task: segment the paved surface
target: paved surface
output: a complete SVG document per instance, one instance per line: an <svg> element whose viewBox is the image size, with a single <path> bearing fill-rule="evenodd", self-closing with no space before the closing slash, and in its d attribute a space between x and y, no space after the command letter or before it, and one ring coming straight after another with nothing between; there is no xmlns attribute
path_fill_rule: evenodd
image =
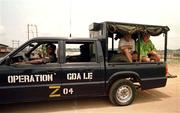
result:
<svg viewBox="0 0 180 113"><path fill-rule="evenodd" d="M180 65L175 64L169 66L169 72L174 75L178 75L178 77L176 78L172 78L168 79L167 86L163 88L154 89L145 91L137 91L137 95L134 102L131 105L122 107L113 106L109 101L107 97L95 98L87 98L75 100L68 100L45 102L17 104L3 105L0 106L0 113L180 113Z"/></svg>

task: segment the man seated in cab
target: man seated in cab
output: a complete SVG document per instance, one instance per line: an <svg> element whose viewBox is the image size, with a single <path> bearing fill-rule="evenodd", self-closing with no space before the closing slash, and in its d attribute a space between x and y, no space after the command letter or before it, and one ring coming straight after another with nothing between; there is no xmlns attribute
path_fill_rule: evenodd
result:
<svg viewBox="0 0 180 113"><path fill-rule="evenodd" d="M140 38L139 42L140 46L140 60L143 62L149 62L153 61L158 62L160 61L160 56L157 54L156 49L154 45L150 39L150 34L148 33L143 33L143 38ZM136 44L136 50L139 54L138 48L138 44Z"/></svg>
<svg viewBox="0 0 180 113"><path fill-rule="evenodd" d="M56 48L57 47L53 44L50 43L46 45L46 49L47 55L45 58L36 59L22 62L18 62L18 64L38 64L49 63L53 63L57 62L57 58L55 52Z"/></svg>

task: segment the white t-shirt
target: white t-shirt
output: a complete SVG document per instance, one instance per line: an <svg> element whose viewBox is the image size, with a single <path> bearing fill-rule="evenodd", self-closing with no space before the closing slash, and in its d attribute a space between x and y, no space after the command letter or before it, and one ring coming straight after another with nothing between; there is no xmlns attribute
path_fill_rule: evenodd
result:
<svg viewBox="0 0 180 113"><path fill-rule="evenodd" d="M119 41L119 47L126 47L126 45L129 50L129 52L131 52L135 51L135 41L132 39L129 40L131 41L127 41L123 38L122 37ZM121 52L121 49L118 51Z"/></svg>

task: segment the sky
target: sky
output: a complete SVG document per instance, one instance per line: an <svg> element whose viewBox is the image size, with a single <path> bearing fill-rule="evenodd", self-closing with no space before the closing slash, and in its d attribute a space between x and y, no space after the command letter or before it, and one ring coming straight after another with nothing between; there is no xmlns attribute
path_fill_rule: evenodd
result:
<svg viewBox="0 0 180 113"><path fill-rule="evenodd" d="M12 47L12 40L19 40L21 44L28 40L27 31L27 24L36 25L38 29L38 36L53 36L68 37L71 31L72 37L89 37L88 27L91 23L96 22L112 21L119 22L124 22L144 24L160 25L169 26L170 30L168 33L168 49L180 49L180 14L179 0L0 0L0 43L8 45ZM163 42L162 38L153 38L153 41L158 48L162 48ZM30 38L36 35L33 30L35 29L32 25L30 28Z"/></svg>

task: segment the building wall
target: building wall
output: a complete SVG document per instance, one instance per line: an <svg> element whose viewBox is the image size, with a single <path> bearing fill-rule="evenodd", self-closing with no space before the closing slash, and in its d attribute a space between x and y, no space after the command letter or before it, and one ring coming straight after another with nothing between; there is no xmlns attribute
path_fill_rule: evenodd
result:
<svg viewBox="0 0 180 113"><path fill-rule="evenodd" d="M2 57L9 53L8 48L8 46L1 44L0 45L0 57Z"/></svg>

